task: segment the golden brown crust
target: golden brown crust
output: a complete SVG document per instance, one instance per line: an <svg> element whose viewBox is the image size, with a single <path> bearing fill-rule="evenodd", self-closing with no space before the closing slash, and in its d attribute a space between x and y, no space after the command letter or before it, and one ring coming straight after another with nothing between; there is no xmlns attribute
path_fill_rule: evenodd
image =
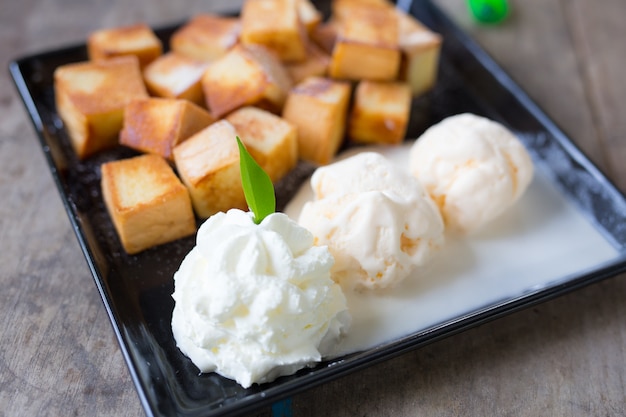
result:
<svg viewBox="0 0 626 417"><path fill-rule="evenodd" d="M147 97L148 95L142 79L137 58L133 56L125 56L102 61L68 64L57 68L54 74L54 85L57 110L65 124L77 155L82 159L118 143L118 135L123 123L123 110L127 103L135 99Z"/></svg>
<svg viewBox="0 0 626 417"><path fill-rule="evenodd" d="M337 36L333 49L329 72L330 76L335 78L355 80L367 79L372 80L395 80L398 74L401 57L398 41L399 36L398 19L393 7L386 2L374 1L344 1L333 2L333 10L337 32Z"/></svg>
<svg viewBox="0 0 626 417"><path fill-rule="evenodd" d="M132 101L125 107L124 118L124 126L120 135L120 143L142 152L159 154L168 160L172 160L172 149L177 145L215 121L213 117L204 109L186 100L161 98L146 98Z"/></svg>
<svg viewBox="0 0 626 417"><path fill-rule="evenodd" d="M209 63L175 53L170 52L161 56L148 65L143 72L145 82L149 92L153 95L160 97L185 99L201 106L205 106L204 96L200 80Z"/></svg>
<svg viewBox="0 0 626 417"><path fill-rule="evenodd" d="M165 160L158 155L143 155L133 158L105 163L101 168L102 175L101 184L104 200L124 249L130 254L137 253L151 247L178 239L193 234L195 230L195 220L188 192Z"/></svg>
<svg viewBox="0 0 626 417"><path fill-rule="evenodd" d="M260 45L237 45L223 57L209 66L202 78L202 85L208 107L214 116L219 118L236 109L243 106L263 103L268 109L274 112L280 112L284 104L288 91L291 86L291 80L285 69L273 52Z"/></svg>
<svg viewBox="0 0 626 417"><path fill-rule="evenodd" d="M286 64L285 66L294 84L299 83L309 77L314 76L322 77L327 75L328 69L330 62L330 56L321 48L312 42L308 44L307 51L307 57L303 62Z"/></svg>
<svg viewBox="0 0 626 417"><path fill-rule="evenodd" d="M252 156L267 173L274 182L279 180L295 167L298 159L296 127L285 120L271 113L255 107L246 107L236 110L225 118L233 125Z"/></svg>
<svg viewBox="0 0 626 417"><path fill-rule="evenodd" d="M399 24L399 45L402 52L402 60L400 68L399 79L408 82L411 87L412 95L417 96L431 89L436 82L440 51L441 50L442 38L439 34L433 32L426 27L413 17L397 9Z"/></svg>
<svg viewBox="0 0 626 417"><path fill-rule="evenodd" d="M397 82L384 82L362 81L356 86L353 105L349 121L348 136L354 142L370 144L398 144L404 139L409 119L411 102L411 91L408 84Z"/></svg>
<svg viewBox="0 0 626 417"><path fill-rule="evenodd" d="M98 30L90 34L87 40L87 49L90 60L99 60L122 56L131 55L137 56L141 68L143 68L155 59L162 54L163 47L161 42L149 26L145 24L141 23L135 25Z"/></svg>
<svg viewBox="0 0 626 417"><path fill-rule="evenodd" d="M240 18L220 16L206 13L197 15L186 24L175 32L170 39L170 44L171 50L177 53L191 58L210 62L220 58L238 43L241 27Z"/></svg>
<svg viewBox="0 0 626 417"><path fill-rule="evenodd" d="M306 30L309 36L321 22L323 17L322 14L315 6L311 1L307 0L297 0L297 8L300 19Z"/></svg>
<svg viewBox="0 0 626 417"><path fill-rule="evenodd" d="M220 211L226 211L231 208L245 209L246 205L240 178L239 161L239 152L236 141L237 132L230 122L221 119L197 133L186 141L174 148L173 154L176 167L183 182L188 188L196 214L202 218L206 218Z"/></svg>
<svg viewBox="0 0 626 417"><path fill-rule="evenodd" d="M308 41L306 28L300 19L298 0L249 0L243 3L241 14L242 26L240 38L241 42L247 45L251 44L262 45L275 52L280 60L288 62L298 62L306 59L306 48Z"/></svg>
<svg viewBox="0 0 626 417"><path fill-rule="evenodd" d="M350 84L321 77L310 77L293 88L288 96L283 113L283 118L296 126L298 139L298 152L301 159L320 164L328 164L338 150L344 137L347 114L351 91Z"/></svg>

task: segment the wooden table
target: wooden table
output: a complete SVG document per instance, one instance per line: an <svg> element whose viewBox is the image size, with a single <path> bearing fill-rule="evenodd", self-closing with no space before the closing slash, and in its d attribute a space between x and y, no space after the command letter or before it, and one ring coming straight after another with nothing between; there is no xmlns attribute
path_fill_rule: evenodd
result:
<svg viewBox="0 0 626 417"><path fill-rule="evenodd" d="M104 310L53 183L35 135L5 69L9 58L82 41L92 29L144 21L156 25L180 20L203 9L206 0L113 2L96 0L69 3L59 0L4 1L0 9L0 55L4 69L0 74L0 266L2 285L0 296L0 416L92 415L131 416L144 414ZM293 397L293 411L296 416L336 416L493 415L626 416L626 277L622 275L471 330ZM470 21L463 0L438 0L459 23L478 40L511 75L622 190L626 190L626 85L622 77L626 63L626 3L622 0L585 1L535 0L512 1L513 13L505 24L483 28ZM269 408L256 415L271 416Z"/></svg>

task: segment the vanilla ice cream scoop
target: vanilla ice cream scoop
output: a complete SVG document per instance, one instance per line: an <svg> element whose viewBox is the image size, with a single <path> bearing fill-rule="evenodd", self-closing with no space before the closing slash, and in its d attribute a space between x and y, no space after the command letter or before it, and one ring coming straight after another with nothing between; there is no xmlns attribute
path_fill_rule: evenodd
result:
<svg viewBox="0 0 626 417"><path fill-rule="evenodd" d="M257 383L269 382L282 375L287 375L321 360L323 356L332 350L339 337L347 330L350 320L345 298L340 287L330 279L330 269L334 261L327 247L314 246L312 234L282 213L268 215L259 225L254 224L252 214L234 209L211 217L199 228L196 245L185 258L175 275L174 308L172 320L172 329L178 347L203 372L215 372L235 380L244 387Z"/></svg>
<svg viewBox="0 0 626 417"><path fill-rule="evenodd" d="M331 273L333 279L341 284L344 289L378 289L393 286L407 277L416 267L424 265L443 243L443 221L435 204L416 179L393 164L379 153L365 152L317 169L310 181L315 194L315 200L308 202L303 206L298 222L312 232L318 245L327 245L335 260Z"/></svg>
<svg viewBox="0 0 626 417"><path fill-rule="evenodd" d="M514 134L500 124L485 118L471 114L461 114L447 118L426 130L410 149L410 171L424 186L438 205L443 216L447 229L463 233L469 233L478 229L501 214L515 202L524 192L532 180L533 172L533 165L530 157L524 146Z"/></svg>

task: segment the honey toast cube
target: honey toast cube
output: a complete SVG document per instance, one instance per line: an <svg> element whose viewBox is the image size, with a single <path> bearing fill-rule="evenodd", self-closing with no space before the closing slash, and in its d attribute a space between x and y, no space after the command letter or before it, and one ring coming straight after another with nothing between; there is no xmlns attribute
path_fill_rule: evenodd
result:
<svg viewBox="0 0 626 417"><path fill-rule="evenodd" d="M331 5L331 11L333 19L337 19L352 18L355 11L354 7L364 6L371 6L384 7L388 9L392 9L395 8L394 4L387 0L332 0Z"/></svg>
<svg viewBox="0 0 626 417"><path fill-rule="evenodd" d="M288 63L284 65L294 84L296 84L311 76L327 76L328 68L330 61L330 56L322 49L312 42L307 47L307 57L304 61L296 63Z"/></svg>
<svg viewBox="0 0 626 417"><path fill-rule="evenodd" d="M206 100L207 106L214 116L219 118L240 107L247 105L254 105L276 113L281 111L292 83L288 73L275 54L263 45L237 45L223 57L211 64L204 73L201 81Z"/></svg>
<svg viewBox="0 0 626 417"><path fill-rule="evenodd" d="M157 155L143 155L131 158L104 163L101 168L102 175L101 184L103 199L124 249L128 254L135 254L151 247L173 241L195 233L196 225L190 198L187 190L165 160Z"/></svg>
<svg viewBox="0 0 626 417"><path fill-rule="evenodd" d="M402 52L402 60L399 77L400 79L409 83L413 96L417 96L424 93L432 88L436 83L439 59L442 41L442 37L438 34L432 31L411 16L399 10L396 11L399 18L399 45Z"/></svg>
<svg viewBox="0 0 626 417"><path fill-rule="evenodd" d="M240 19L235 17L221 16L206 13L197 15L173 34L170 40L170 46L171 50L177 53L197 60L201 60L210 62L218 59L224 55L233 47L238 43L241 27Z"/></svg>
<svg viewBox="0 0 626 417"><path fill-rule="evenodd" d="M306 29L307 34L311 34L316 27L321 23L323 18L322 14L315 6L311 1L307 0L297 0L297 7L299 16L302 23Z"/></svg>
<svg viewBox="0 0 626 417"><path fill-rule="evenodd" d="M134 55L99 61L67 64L56 68L54 75L54 86L56 107L70 138L72 146L80 159L84 159L99 151L118 145L118 136L123 124L123 115L126 104L135 99L149 97L141 76L138 60Z"/></svg>
<svg viewBox="0 0 626 417"><path fill-rule="evenodd" d="M150 27L145 24L135 24L135 25L113 28L97 30L89 35L87 41L87 47L88 55L90 60L108 59L113 57L129 55L136 55L142 68L162 54L163 47L161 42Z"/></svg>
<svg viewBox="0 0 626 417"><path fill-rule="evenodd" d="M123 129L120 134L120 143L141 152L158 154L168 160L173 161L172 149L177 145L215 121L212 115L204 109L184 99L151 98L132 100L125 108Z"/></svg>
<svg viewBox="0 0 626 417"><path fill-rule="evenodd" d="M242 5L241 18L242 23L240 39L243 44L261 44L274 51L281 61L303 61L306 57L306 45L308 41L306 29L300 19L298 0L248 0Z"/></svg>
<svg viewBox="0 0 626 417"><path fill-rule="evenodd" d="M197 133L187 140L175 147L173 152L175 165L182 180L189 191L194 209L198 217L206 218L220 211L224 212L232 208L238 208L243 210L247 208L240 177L239 158L239 152L236 140L237 132L231 123L225 120L220 120Z"/></svg>
<svg viewBox="0 0 626 417"><path fill-rule="evenodd" d="M249 152L256 161L267 173L273 182L277 182L296 166L298 160L297 137L296 127L285 120L267 111L253 107L243 107L229 114L226 118L235 128Z"/></svg>
<svg viewBox="0 0 626 417"><path fill-rule="evenodd" d="M397 79L401 60L399 40L398 18L392 7L366 2L349 2L342 9L337 21L337 37L333 49L331 62L329 68L329 75L334 78L354 80L368 79L381 81Z"/></svg>
<svg viewBox="0 0 626 417"><path fill-rule="evenodd" d="M353 142L369 144L379 144L392 145L400 143L404 139L410 115L411 99L411 91L408 84L399 82L379 82L363 80L355 88L354 100L348 126L348 136Z"/></svg>
<svg viewBox="0 0 626 417"><path fill-rule="evenodd" d="M156 59L145 68L143 72L144 79L147 89L152 95L160 97L171 98L185 99L201 106L205 106L204 94L202 90L201 79L204 72L209 64L205 61L201 61L171 52L163 55Z"/></svg>
<svg viewBox="0 0 626 417"><path fill-rule="evenodd" d="M297 85L290 91L283 113L283 118L296 126L297 130L299 158L322 165L329 163L338 150L344 138L351 87L349 83L321 77L309 77Z"/></svg>
<svg viewBox="0 0 626 417"><path fill-rule="evenodd" d="M316 45L320 47L328 54L332 54L337 38L338 26L337 22L334 20L330 20L325 22L321 23L314 28L310 34L310 38Z"/></svg>

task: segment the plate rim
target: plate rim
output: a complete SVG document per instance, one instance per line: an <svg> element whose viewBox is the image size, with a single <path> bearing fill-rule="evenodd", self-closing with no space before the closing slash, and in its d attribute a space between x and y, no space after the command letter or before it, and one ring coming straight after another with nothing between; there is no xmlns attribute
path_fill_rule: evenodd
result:
<svg viewBox="0 0 626 417"><path fill-rule="evenodd" d="M473 311L373 349L348 355L337 361L335 365L307 371L306 378L295 378L287 385L270 385L255 393L247 395L242 401L226 404L217 409L189 410L182 415L237 415L250 412L284 398L392 358L485 323L541 303L626 271L626 244L608 233L601 233L618 251L617 257L580 274L572 274L572 278L548 287L540 289ZM49 146L40 113L30 91L22 69L26 62L86 48L84 43L77 44L26 55L14 59L9 62L9 72L33 125L50 171L82 251L112 327L141 403L147 415L159 415L159 406L148 393L147 383L139 374L128 336L123 332L119 317L112 307L114 303L96 259L97 255L90 246L79 214L67 195L57 162ZM411 2L411 9L418 7L426 8L426 12L446 26L490 74L495 75L502 87L511 92L539 123L547 129L568 155L582 166L614 200L626 205L626 198L613 183L539 107L478 44L429 0L416 0ZM154 30L163 31L173 30L182 23L161 26ZM605 230L594 223L594 229Z"/></svg>

